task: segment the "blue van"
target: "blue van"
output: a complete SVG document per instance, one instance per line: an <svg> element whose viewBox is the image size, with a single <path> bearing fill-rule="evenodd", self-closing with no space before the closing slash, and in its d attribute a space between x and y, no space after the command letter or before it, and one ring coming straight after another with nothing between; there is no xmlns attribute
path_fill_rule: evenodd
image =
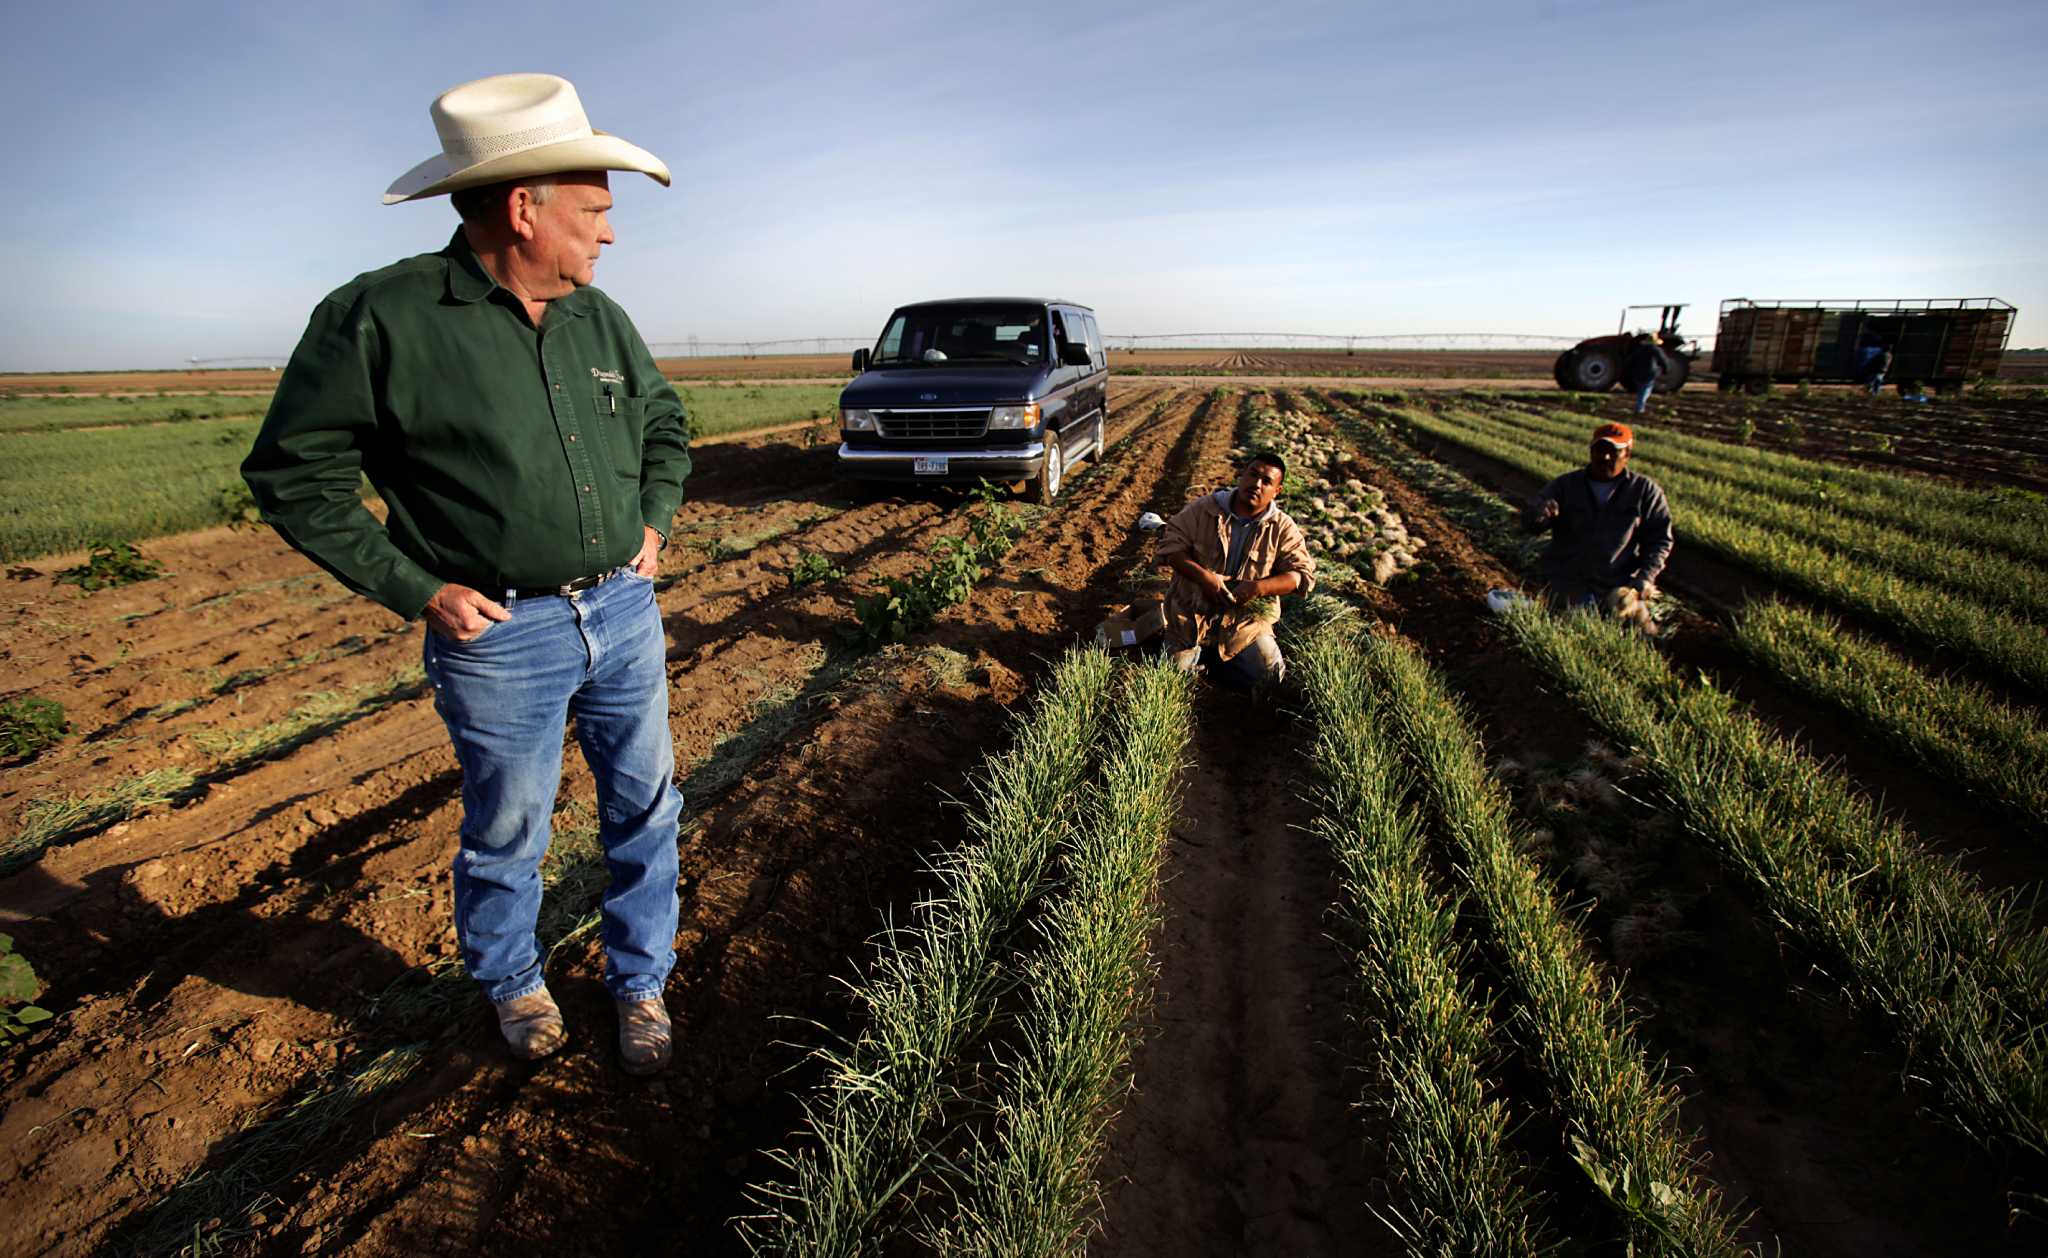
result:
<svg viewBox="0 0 2048 1258"><path fill-rule="evenodd" d="M974 298L924 302L897 308L872 349L855 350L851 360L857 375L840 394L838 467L854 479L914 483L1022 482L1034 501L1052 502L1073 462L1103 450L1108 368L1093 310L1069 301L1034 298Z"/></svg>

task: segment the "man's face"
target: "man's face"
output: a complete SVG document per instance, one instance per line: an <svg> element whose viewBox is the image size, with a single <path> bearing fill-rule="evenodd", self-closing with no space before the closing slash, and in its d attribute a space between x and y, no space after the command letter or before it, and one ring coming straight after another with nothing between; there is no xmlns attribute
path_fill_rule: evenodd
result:
<svg viewBox="0 0 2048 1258"><path fill-rule="evenodd" d="M1591 477L1597 480L1610 480L1620 475L1629 460L1630 450L1616 445L1604 438L1591 442L1588 470Z"/></svg>
<svg viewBox="0 0 2048 1258"><path fill-rule="evenodd" d="M1236 505L1242 509L1240 513L1248 516L1262 513L1275 501L1280 490L1283 477L1279 469L1262 462L1254 462L1244 468L1237 483Z"/></svg>
<svg viewBox="0 0 2048 1258"><path fill-rule="evenodd" d="M606 172L560 174L552 197L546 204L532 207L533 238L530 245L543 265L543 283L553 284L553 291L531 295L543 299L565 296L576 288L592 284L601 246L615 242L607 215L613 203Z"/></svg>

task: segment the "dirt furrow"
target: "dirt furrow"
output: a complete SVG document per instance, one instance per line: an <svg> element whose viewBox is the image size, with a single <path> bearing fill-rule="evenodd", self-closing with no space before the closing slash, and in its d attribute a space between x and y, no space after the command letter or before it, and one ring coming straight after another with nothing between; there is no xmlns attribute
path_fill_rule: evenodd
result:
<svg viewBox="0 0 2048 1258"><path fill-rule="evenodd" d="M1337 883L1333 862L1304 829L1302 730L1271 698L1257 700L1208 687L1198 700L1192 761L1163 873L1163 925L1155 946L1155 1006L1133 1060L1135 1092L1116 1119L1099 1177L1105 1188L1103 1232L1089 1250L1108 1255L1336 1254L1384 1245L1387 1232L1368 1210L1381 1170L1354 1117L1356 1052L1345 1012L1346 962L1324 928ZM1188 498L1231 479L1230 430L1219 424L1190 467Z"/></svg>

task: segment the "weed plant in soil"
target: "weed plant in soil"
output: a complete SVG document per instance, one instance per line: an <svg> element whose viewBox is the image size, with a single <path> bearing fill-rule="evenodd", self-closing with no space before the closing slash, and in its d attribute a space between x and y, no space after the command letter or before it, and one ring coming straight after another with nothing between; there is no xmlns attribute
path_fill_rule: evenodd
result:
<svg viewBox="0 0 2048 1258"><path fill-rule="evenodd" d="M789 585L796 586L835 581L845 578L846 573L827 556L816 552L804 551L792 565L788 575Z"/></svg>
<svg viewBox="0 0 2048 1258"><path fill-rule="evenodd" d="M997 502L994 489L985 482L967 497L965 532L941 537L932 543L926 564L910 576L885 578L881 591L856 599L857 630L851 635L861 646L871 648L886 642L899 642L930 623L939 613L965 600L993 563L1006 555L1028 522L1024 513Z"/></svg>
<svg viewBox="0 0 2048 1258"><path fill-rule="evenodd" d="M70 725L62 704L54 700L28 696L0 702L0 758L32 758L47 748L54 745L70 732Z"/></svg>
<svg viewBox="0 0 2048 1258"><path fill-rule="evenodd" d="M35 1026L49 1022L55 1015L34 1003L41 991L41 984L28 959L15 951L13 937L0 933L0 1051L4 1051L32 1031Z"/></svg>
<svg viewBox="0 0 2048 1258"><path fill-rule="evenodd" d="M163 575L163 564L146 556L130 543L118 541L97 541L92 544L86 562L61 571L52 578L56 584L70 584L89 592L150 580Z"/></svg>

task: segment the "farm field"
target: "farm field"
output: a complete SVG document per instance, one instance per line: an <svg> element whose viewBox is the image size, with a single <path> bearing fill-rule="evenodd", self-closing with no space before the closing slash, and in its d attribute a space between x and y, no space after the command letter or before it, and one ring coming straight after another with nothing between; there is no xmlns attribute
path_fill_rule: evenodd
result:
<svg viewBox="0 0 2048 1258"><path fill-rule="evenodd" d="M251 518L252 504L237 471L267 410L268 397L217 394L193 396L47 396L0 399L0 540L0 562L13 563L82 549L96 541L126 542ZM703 382L677 387L700 439L817 420L834 414L837 386Z"/></svg>
<svg viewBox="0 0 2048 1258"><path fill-rule="evenodd" d="M937 539L996 528L992 506L955 496L856 494L832 479L831 447L789 432L704 447L659 580L686 808L675 1068L650 1082L620 1072L590 923L600 881L590 777L570 742L542 927L573 1044L538 1067L512 1063L454 961L446 869L459 813L459 775L418 670L418 630L347 594L267 533L211 529L148 542L165 576L90 593L34 575L0 585L0 701L60 701L72 728L39 755L0 762L0 927L38 971L53 1020L0 1052L1 1252L589 1252L688 1235L694 1252L963 1252L1167 1254L1474 1252L1480 1236L1508 1251L2031 1255L2048 1243L2047 964L2033 895L2048 869L2037 791L2048 770L2040 590L2048 527L2030 436L2041 402L1678 397L1638 424L1638 467L1668 487L1681 534L1657 647L1527 609L1494 619L1486 592L1528 583L1509 506L1582 456L1586 431L1626 403L1564 395L1245 383L1210 388L1139 376L1114 381L1107 449L1045 510L1012 506L1017 536L964 601L859 651L857 597L887 580L914 581ZM1285 612L1293 685L1278 706L1072 647L1144 579L1148 540L1132 524L1230 481L1236 450L1270 443L1289 455L1285 497L1325 559L1325 588ZM1878 694L1801 662L1853 650Z"/></svg>
<svg viewBox="0 0 2048 1258"><path fill-rule="evenodd" d="M1479 350L1433 351L1361 349L1348 354L1340 350L1113 349L1112 372L1142 375L1285 375L1408 378L1419 383L1438 380L1550 380L1555 350ZM150 371L0 374L0 398L46 395L154 395L158 393L270 394L276 383L276 370L267 368ZM822 381L850 379L849 354L832 353L657 358L659 368L674 381L797 380ZM2008 352L1999 376L2000 383L2020 388L2048 384L2048 353ZM1702 364L1695 370L1693 387L1712 380Z"/></svg>

